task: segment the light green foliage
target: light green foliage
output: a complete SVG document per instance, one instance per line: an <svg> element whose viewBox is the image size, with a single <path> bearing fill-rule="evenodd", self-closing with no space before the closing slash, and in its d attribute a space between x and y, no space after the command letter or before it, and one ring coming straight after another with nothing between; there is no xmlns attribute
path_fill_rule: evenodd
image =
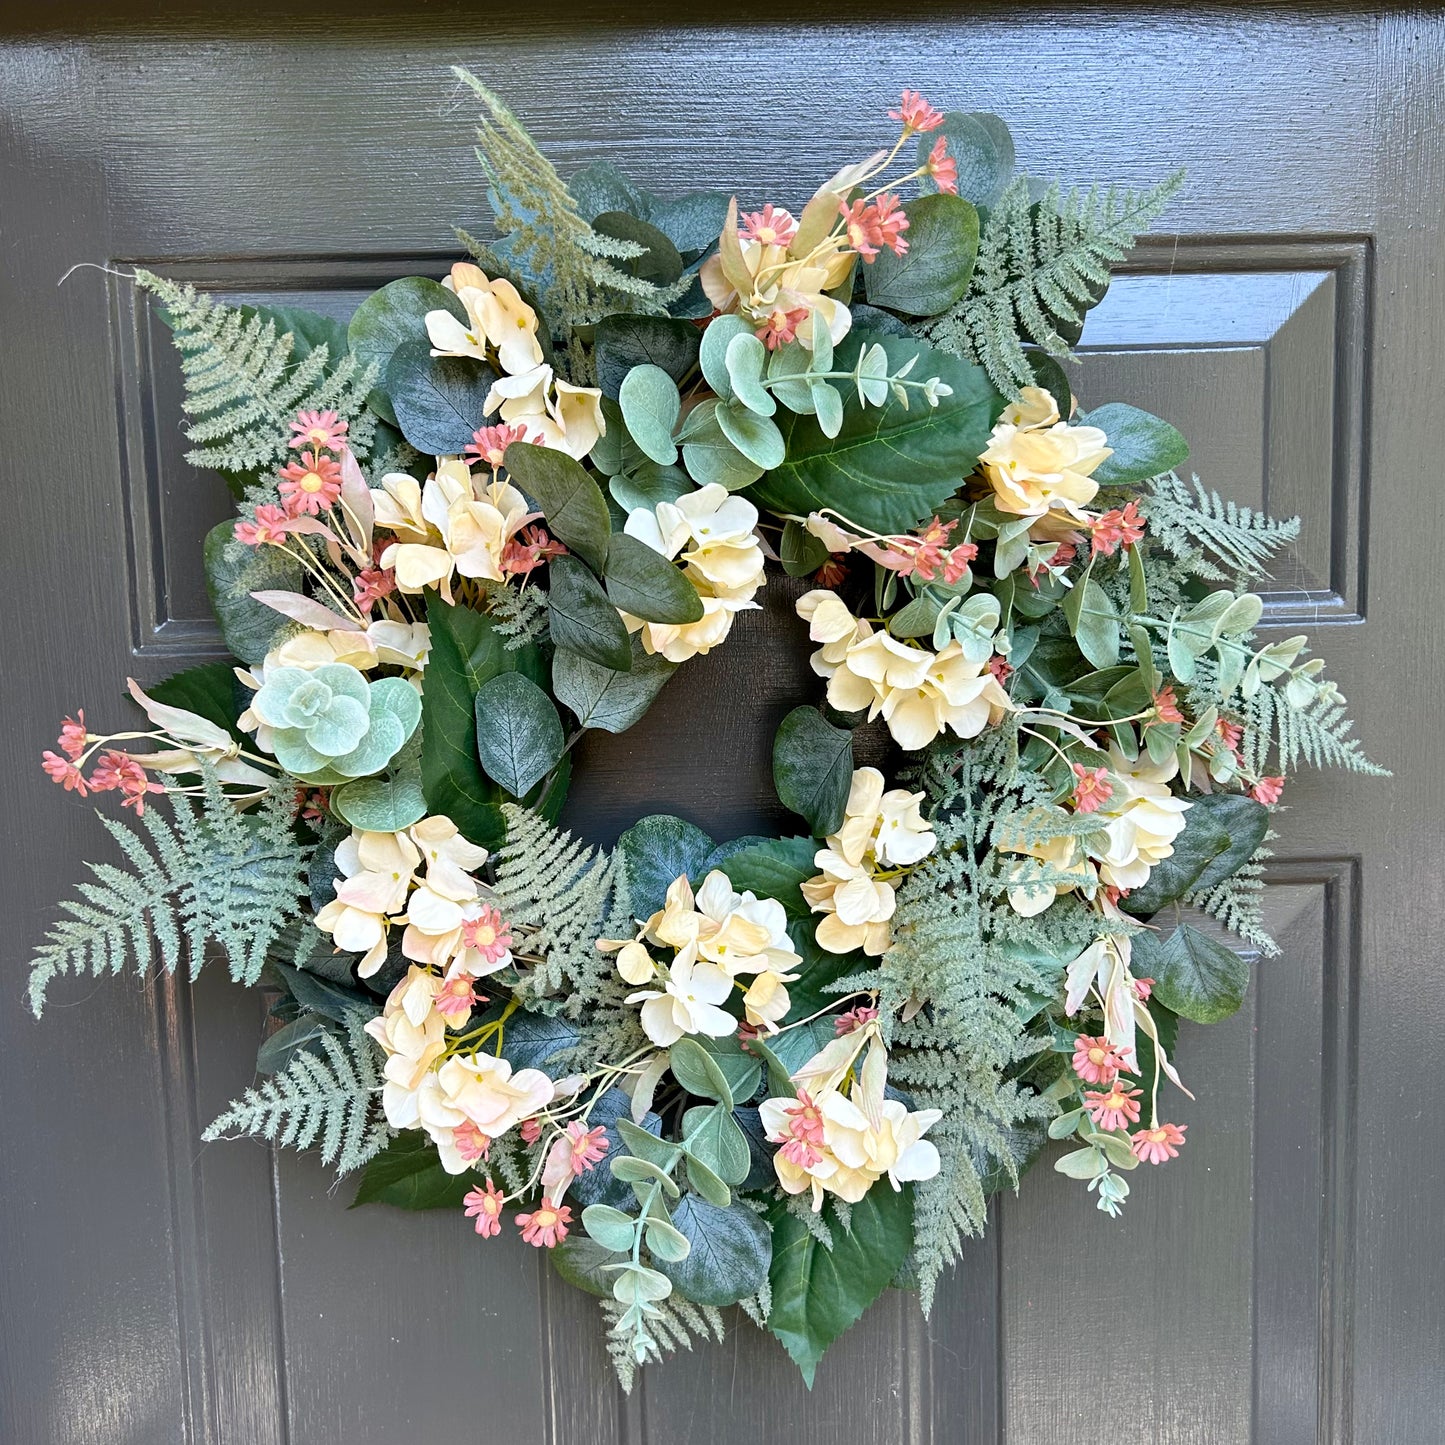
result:
<svg viewBox="0 0 1445 1445"><path fill-rule="evenodd" d="M1262 906L1265 886L1264 871L1266 862L1273 854L1266 841L1236 873L1204 891L1189 895L1187 902L1213 917L1266 957L1278 956L1280 949L1264 925ZM1271 832L1266 835L1266 840L1278 836Z"/></svg>
<svg viewBox="0 0 1445 1445"><path fill-rule="evenodd" d="M1076 335L1087 310L1099 300L1107 286L1110 266L1123 259L1139 234L1162 211L1183 182L1182 171L1147 192L1075 190L1063 195L1053 185L1034 206L1027 178L1020 175L1009 184L989 214L980 238L977 262L968 292L949 310L923 327L924 334L938 347L981 364L996 386L1010 396L1035 379L1022 343L1031 342L1058 357L1072 354L1066 331Z"/></svg>
<svg viewBox="0 0 1445 1445"><path fill-rule="evenodd" d="M645 256L647 248L637 242L605 236L582 218L575 201L553 166L502 102L465 69L456 66L454 73L481 101L486 109L478 128L478 156L487 174L496 227L504 239L493 248L504 262L533 285L551 331L566 343L571 380L581 383L590 379L591 361L577 334L578 328L591 327L606 316L621 313L661 314L692 285L690 275L666 287L635 276L619 263Z"/></svg>
<svg viewBox="0 0 1445 1445"><path fill-rule="evenodd" d="M639 1363L658 1359L681 1348L691 1351L695 1343L724 1340L725 1328L721 1313L715 1307L695 1305L675 1294L661 1301L647 1303L648 1317L644 1360L638 1361L634 1353L636 1337L632 1323L622 1323L631 1307L611 1299L602 1301L601 1308L608 1322L607 1347L609 1356L622 1388L630 1393Z"/></svg>
<svg viewBox="0 0 1445 1445"><path fill-rule="evenodd" d="M52 929L32 960L29 987L31 1009L39 1017L49 980L62 973L119 973L129 961L142 973L155 957L164 971L174 973L185 954L192 978L199 971L207 944L219 944L227 959L233 980L254 985L271 944L289 921L299 916L306 858L291 829L293 787L279 785L250 813L239 813L209 770L204 775L205 796L199 801L172 794L173 820L169 822L153 803L134 827L101 815L103 824L120 845L131 866L130 872L108 864L88 864L96 880L78 885L81 898L60 904L67 916Z"/></svg>
<svg viewBox="0 0 1445 1445"><path fill-rule="evenodd" d="M1260 752L1266 744L1272 742L1279 771L1287 775L1302 763L1318 768L1331 767L1373 776L1389 776L1388 771L1372 762L1364 755L1360 739L1349 736L1354 723L1346 716L1346 700L1330 682L1316 684L1310 678L1310 691L1292 693L1289 687L1262 687L1242 704L1246 719L1246 747Z"/></svg>
<svg viewBox="0 0 1445 1445"><path fill-rule="evenodd" d="M383 1148L391 1134L384 1121L372 1117L373 1104L381 1089L377 1048L364 1031L365 1017L354 1013L346 1019L344 1038L328 1031L320 1036L320 1052L295 1052L285 1070L239 1098L203 1132L208 1142L234 1131L300 1150L319 1143L322 1161L345 1173L365 1163Z"/></svg>
<svg viewBox="0 0 1445 1445"><path fill-rule="evenodd" d="M1141 501L1151 539L1188 566L1195 575L1212 582L1236 582L1245 578L1268 578L1267 564L1275 552L1297 539L1300 529L1299 517L1281 521L1226 500L1203 486L1196 475L1188 486L1172 472L1152 478Z"/></svg>
<svg viewBox="0 0 1445 1445"><path fill-rule="evenodd" d="M181 360L186 393L183 409L191 420L185 432L196 447L186 457L193 465L249 474L278 464L288 458L289 422L298 409L335 410L349 422L348 443L357 458L366 458L374 435L374 422L364 403L377 378L375 366L361 364L344 349L344 328L337 327L340 344L322 340L301 352L296 335L256 308L237 308L217 303L188 284L183 286L139 268L134 279L163 302Z"/></svg>

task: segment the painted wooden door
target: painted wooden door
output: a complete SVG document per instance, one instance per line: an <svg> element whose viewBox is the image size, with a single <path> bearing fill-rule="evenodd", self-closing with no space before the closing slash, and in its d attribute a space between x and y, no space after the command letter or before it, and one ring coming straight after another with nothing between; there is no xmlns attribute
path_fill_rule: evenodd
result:
<svg viewBox="0 0 1445 1445"><path fill-rule="evenodd" d="M0 492L4 502L4 1004L0 1014L0 1436L11 1445L356 1445L472 1439L569 1445L705 1440L926 1442L1429 1445L1445 1417L1438 1203L1442 1190L1439 950L1442 771L1429 760L1441 699L1440 493L1445 27L1439 14L1320 6L1216 9L758 7L754 16L564 5L533 13L376 1L326 15L238 14L207 5L12 1L0 23ZM890 1295L829 1354L810 1398L779 1350L744 1325L723 1345L672 1361L624 1399L606 1373L593 1310L514 1240L480 1247L463 1219L348 1208L316 1163L245 1144L199 1145L199 1128L248 1080L262 1021L257 999L223 981L69 983L37 1026L21 1008L24 953L101 840L88 810L50 788L35 763L60 714L83 700L120 712L119 686L216 655L196 544L227 503L220 484L183 466L175 367L155 321L120 281L72 263L143 263L234 297L289 298L343 315L363 291L402 273L440 270L485 209L451 62L466 61L509 98L564 169L604 156L658 190L703 184L786 201L866 147L900 86L1009 118L1026 169L1142 186L1184 163L1192 185L1090 322L1079 390L1093 402L1123 396L1172 419L1193 438L1200 475L1234 497L1305 517L1305 535L1268 592L1269 625L1318 633L1389 783L1311 777L1293 786L1269 883L1269 917L1284 946L1233 1021L1183 1037L1182 1066L1209 1087L1189 1114L1191 1147L1112 1223L1045 1167L1002 1206L925 1323L910 1296ZM638 812L676 810L724 837L778 822L763 757L775 722L806 690L797 628L778 600L627 736L584 753L572 819L602 841Z"/></svg>

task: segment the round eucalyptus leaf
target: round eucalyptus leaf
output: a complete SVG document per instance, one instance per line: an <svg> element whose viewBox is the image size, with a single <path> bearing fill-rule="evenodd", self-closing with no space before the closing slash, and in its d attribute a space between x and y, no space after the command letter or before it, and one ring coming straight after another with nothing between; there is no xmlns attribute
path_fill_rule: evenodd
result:
<svg viewBox="0 0 1445 1445"><path fill-rule="evenodd" d="M720 1208L698 1194L687 1193L672 1211L672 1225L691 1245L686 1256L675 1262L658 1261L681 1295L699 1304L721 1307L738 1301L756 1292L768 1276L772 1255L772 1237L767 1222L739 1200Z"/></svg>
<svg viewBox="0 0 1445 1445"><path fill-rule="evenodd" d="M425 336L397 347L388 365L385 386L393 406L399 428L408 443L427 456L459 455L472 440L474 432L488 423L484 403L497 374L487 363L469 358L432 357L429 339Z"/></svg>
<svg viewBox="0 0 1445 1445"><path fill-rule="evenodd" d="M475 695L475 715L477 746L483 771L514 798L522 798L561 760L564 748L563 730L555 705L543 690L521 673L509 672L492 677Z"/></svg>
<svg viewBox="0 0 1445 1445"><path fill-rule="evenodd" d="M368 396L368 406L394 425L397 418L384 384L390 362L399 347L426 337L425 316L429 312L443 309L464 323L470 323L465 307L456 295L429 277L404 277L388 284L364 300L353 315L348 327L347 338L350 350L362 364L376 364L379 383Z"/></svg>
<svg viewBox="0 0 1445 1445"><path fill-rule="evenodd" d="M623 380L619 389L618 400L629 433L649 459L661 465L671 465L677 459L677 448L672 438L681 411L681 400L676 382L662 369L649 363L634 367Z"/></svg>
<svg viewBox="0 0 1445 1445"><path fill-rule="evenodd" d="M360 778L334 790L330 800L332 810L353 827L372 832L398 832L410 827L426 815L427 807L418 773L400 776Z"/></svg>

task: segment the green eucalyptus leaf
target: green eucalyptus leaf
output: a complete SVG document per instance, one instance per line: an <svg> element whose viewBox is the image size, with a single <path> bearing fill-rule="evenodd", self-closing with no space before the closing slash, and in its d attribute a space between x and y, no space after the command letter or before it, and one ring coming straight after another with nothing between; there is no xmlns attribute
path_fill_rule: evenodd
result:
<svg viewBox="0 0 1445 1445"><path fill-rule="evenodd" d="M979 238L978 213L966 198L936 192L917 197L902 206L909 219L906 253L899 255L885 247L864 270L865 294L872 305L915 317L935 316L951 308L967 291L973 272Z"/></svg>
<svg viewBox="0 0 1445 1445"><path fill-rule="evenodd" d="M746 1179L752 1165L746 1137L725 1104L690 1107L683 1116L684 1145L690 1158L700 1161L725 1183L734 1186L739 1185Z"/></svg>
<svg viewBox="0 0 1445 1445"><path fill-rule="evenodd" d="M574 458L554 449L517 441L507 448L505 464L512 481L538 503L553 534L596 571L601 571L612 526L607 503L595 479Z"/></svg>
<svg viewBox="0 0 1445 1445"><path fill-rule="evenodd" d="M763 468L751 460L730 440L719 419L720 402L708 397L690 411L679 434L683 461L688 473L700 487L716 482L731 491L747 487L762 474Z"/></svg>
<svg viewBox="0 0 1445 1445"><path fill-rule="evenodd" d="M649 365L662 369L680 386L696 368L701 337L697 328L686 321L663 317L636 315L618 315L605 318L597 324L594 346L598 385L606 397L616 400L625 377L634 367Z"/></svg>
<svg viewBox="0 0 1445 1445"><path fill-rule="evenodd" d="M427 807L419 772L406 772L390 776L361 778L336 789L331 796L330 805L334 812L353 827L372 832L400 832L410 827L426 815Z"/></svg>
<svg viewBox="0 0 1445 1445"><path fill-rule="evenodd" d="M725 364L736 400L750 411L764 417L771 417L776 412L776 403L762 383L768 357L766 346L754 333L746 332L734 336L729 343L725 355Z"/></svg>
<svg viewBox="0 0 1445 1445"><path fill-rule="evenodd" d="M668 373L657 366L644 364L630 370L620 385L618 400L629 433L650 460L665 466L675 463L678 453L672 437L681 412L681 398L676 383Z"/></svg>
<svg viewBox="0 0 1445 1445"><path fill-rule="evenodd" d="M666 889L678 877L697 878L714 848L713 840L700 829L683 819L667 815L651 815L641 819L621 835L617 844L627 875L630 901L634 914L644 918L664 907Z"/></svg>
<svg viewBox="0 0 1445 1445"><path fill-rule="evenodd" d="M1215 1023L1233 1014L1240 1008L1249 982L1249 964L1231 948L1187 924L1180 924L1165 942L1154 933L1142 933L1134 939L1134 967L1140 975L1154 978L1153 993L1166 1008L1197 1023Z"/></svg>
<svg viewBox="0 0 1445 1445"><path fill-rule="evenodd" d="M717 397L726 399L733 395L732 386L727 364L727 352L732 341L738 336L753 335L753 329L743 318L735 314L725 314L715 318L708 326L702 336L699 359L705 380Z"/></svg>
<svg viewBox="0 0 1445 1445"><path fill-rule="evenodd" d="M680 466L661 466L645 460L634 472L611 476L609 490L613 499L622 510L629 513L639 508L651 511L661 504L675 502L681 496L693 489L692 481Z"/></svg>
<svg viewBox="0 0 1445 1445"><path fill-rule="evenodd" d="M562 759L564 748L563 730L555 705L540 687L522 674L509 672L495 676L478 690L475 702L475 726L479 757L485 773L514 798L522 798Z"/></svg>
<svg viewBox="0 0 1445 1445"><path fill-rule="evenodd" d="M688 1180L694 1190L709 1202L720 1208L728 1208L732 1201L732 1192L728 1185L704 1162L690 1155L686 1159L686 1171Z"/></svg>
<svg viewBox="0 0 1445 1445"><path fill-rule="evenodd" d="M553 559L549 566L549 616L551 637L556 646L568 648L601 665L617 671L629 671L632 660L632 642L616 607L589 568L574 557L562 556Z"/></svg>
<svg viewBox="0 0 1445 1445"><path fill-rule="evenodd" d="M773 775L778 795L783 805L804 818L816 838L836 832L842 824L853 774L852 731L830 725L816 708L801 706L788 713L779 727L773 745Z"/></svg>
<svg viewBox="0 0 1445 1445"><path fill-rule="evenodd" d="M1092 577L1079 580L1064 598L1062 610L1081 653L1097 668L1111 668L1118 662L1120 645L1119 618L1108 596Z"/></svg>
<svg viewBox="0 0 1445 1445"><path fill-rule="evenodd" d="M751 410L739 399L717 402L713 417L725 437L750 462L764 470L781 465L786 454L784 438L776 423L770 417Z"/></svg>
<svg viewBox="0 0 1445 1445"><path fill-rule="evenodd" d="M613 1273L609 1267L619 1263L619 1254L597 1243L584 1233L573 1232L559 1242L555 1248L547 1251L550 1263L560 1277L571 1286L597 1297L611 1298Z"/></svg>
<svg viewBox="0 0 1445 1445"><path fill-rule="evenodd" d="M692 1038L684 1037L672 1045L669 1053L670 1069L676 1079L691 1095L716 1101L730 1111L734 1102L726 1076L713 1057Z"/></svg>
<svg viewBox="0 0 1445 1445"><path fill-rule="evenodd" d="M668 1221L650 1217L645 1224L646 1244L656 1264L675 1264L686 1259L691 1249L691 1244L687 1236L677 1229Z"/></svg>
<svg viewBox="0 0 1445 1445"><path fill-rule="evenodd" d="M1104 431L1113 453L1094 470L1091 478L1103 488L1131 485L1178 468L1189 457L1189 447L1181 433L1170 424L1135 407L1122 403L1107 403L1089 412L1075 415L1074 424L1094 426Z"/></svg>
<svg viewBox="0 0 1445 1445"><path fill-rule="evenodd" d="M647 621L665 624L685 624L699 621L703 615L702 600L692 583L678 566L637 538L624 534L614 534L609 541L603 577L607 596L616 608Z"/></svg>
<svg viewBox="0 0 1445 1445"><path fill-rule="evenodd" d="M736 1102L751 1098L756 1091L761 1078L762 1066L757 1057L743 1049L741 1042L736 1035L714 1038L699 1035L694 1040L712 1059L726 1080L731 1094Z"/></svg>
<svg viewBox="0 0 1445 1445"><path fill-rule="evenodd" d="M346 333L349 349L361 364L375 364L378 378L385 378L391 360L398 348L427 336L425 317L428 312L444 310L465 324L471 325L466 309L456 294L427 277L404 277L389 283L364 300L353 314ZM383 386L374 387L367 400L372 410L394 425L398 421L390 399Z"/></svg>
<svg viewBox="0 0 1445 1445"><path fill-rule="evenodd" d="M584 1209L581 1216L582 1225L588 1236L608 1251L619 1253L631 1251L638 1221L621 1210L605 1204L594 1204Z"/></svg>
<svg viewBox="0 0 1445 1445"><path fill-rule="evenodd" d="M646 654L636 636L632 640L632 667L624 673L598 664L567 647L555 648L552 667L553 691L558 701L573 712L580 726L619 734L634 725L645 713L677 667L660 654Z"/></svg>
<svg viewBox="0 0 1445 1445"><path fill-rule="evenodd" d="M919 137L917 165L925 165L938 138L945 138L947 154L956 162L958 195L980 207L993 207L1013 174L1015 157L1014 144L1006 124L997 116L986 113L955 112L946 113L942 126ZM936 184L926 175L919 183L924 189Z"/></svg>

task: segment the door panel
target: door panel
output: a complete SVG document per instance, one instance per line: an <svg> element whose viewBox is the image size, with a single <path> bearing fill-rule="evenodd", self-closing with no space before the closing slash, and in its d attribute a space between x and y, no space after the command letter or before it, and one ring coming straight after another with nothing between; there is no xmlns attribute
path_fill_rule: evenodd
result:
<svg viewBox="0 0 1445 1445"><path fill-rule="evenodd" d="M2 836L11 1004L1 1012L0 1438L18 1445L283 1445L485 1437L560 1445L712 1438L1062 1444L1119 1437L1172 1444L1435 1441L1445 1400L1434 1205L1442 1189L1437 1001L1432 884L1442 865L1439 770L1426 765L1427 717L1439 716L1441 624L1429 594L1440 534L1438 363L1445 304L1437 269L1445 198L1440 15L1319 9L976 8L951 14L800 5L743 23L695 7L676 25L589 7L490 24L467 5L372 4L334 17L219 22L204 8L59 3L0 19L0 402L9 620L3 639L10 824ZM217 655L196 544L229 506L221 484L184 466L174 359L159 323L123 282L72 263L143 263L235 298L295 300L343 316L366 290L405 272L441 273L456 248L449 227L485 224L467 107L446 74L462 60L504 93L564 171L602 156L656 189L733 186L745 200L786 200L867 147L898 88L1005 115L1034 174L1145 185L1184 163L1191 184L1090 321L1077 388L1089 402L1124 398L1171 418L1192 438L1200 477L1242 503L1302 514L1306 532L1267 590L1269 624L1317 633L1373 753L1397 771L1394 783L1307 776L1292 785L1267 897L1283 956L1265 962L1239 1016L1181 1039L1191 1147L1141 1181L1120 1223L1045 1166L1000 1206L925 1322L908 1296L888 1296L829 1353L810 1397L779 1350L749 1327L651 1371L629 1399L610 1382L594 1309L513 1238L480 1244L460 1217L354 1210L313 1159L198 1141L200 1127L248 1082L263 1011L226 980L64 982L39 1025L18 1006L24 955L102 840L91 816L53 790L33 764L66 709L120 715L120 687ZM770 583L767 603L630 734L587 742L570 811L575 827L602 842L643 811L677 810L721 837L780 825L766 754L776 720L811 691L788 583Z"/></svg>

